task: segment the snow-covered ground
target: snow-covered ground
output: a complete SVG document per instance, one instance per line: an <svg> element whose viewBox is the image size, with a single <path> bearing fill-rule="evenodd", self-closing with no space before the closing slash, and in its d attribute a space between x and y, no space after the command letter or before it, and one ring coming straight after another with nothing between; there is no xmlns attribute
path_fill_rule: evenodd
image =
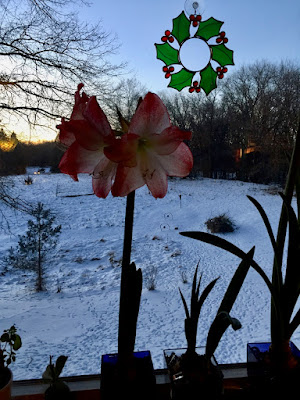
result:
<svg viewBox="0 0 300 400"><path fill-rule="evenodd" d="M39 293L34 292L35 276L25 271L11 271L1 274L4 266L0 266L0 332L15 323L23 340L23 347L18 351L16 363L12 367L15 379L40 378L49 360L49 355L56 357L63 354L69 356L63 375L95 374L100 372L101 354L116 352L117 345L120 269L123 241L123 231L126 199L109 197L104 200L91 195L91 176L80 175L79 183L62 174L48 174L34 175L32 170L33 184L29 186L24 185L24 176L13 177L13 193L29 201L42 202L56 214L58 224L62 224L62 231L56 251L50 255L47 265L46 283L47 291ZM246 251L256 245L255 258L270 278L272 270L272 250L265 229L258 213L246 195L251 195L261 202L269 216L274 230L276 230L281 206L280 196L268 193L268 186L232 181L204 179L195 180L170 180L168 193L164 199L155 200L149 193L146 186L136 191L136 199L132 259L142 269L145 277L153 266L157 268L156 290L149 291L144 282L136 339L136 350L151 350L155 369L164 367L163 349L185 347L184 322L184 312L178 289L189 299L193 274L198 261L203 274L202 289L213 279L221 276L204 305L200 317L197 342L199 346L205 345L207 332L230 280L240 261L236 257L212 246L180 235L179 231L196 230L206 231L205 220L226 212L233 219L238 228L234 233L222 235ZM266 341L270 339L269 325L270 295L260 276L251 269L231 314L241 320L243 328L235 333L230 327L223 337L215 354L219 363L246 362L246 342ZM27 230L27 215L14 212L0 204L3 228L0 232L0 249L3 257L10 247L17 244L18 236ZM298 328L292 339L300 347L300 330ZM182 282L182 272L187 275L188 283ZM65 197L78 194L83 196ZM8 220L10 227L5 227Z"/></svg>

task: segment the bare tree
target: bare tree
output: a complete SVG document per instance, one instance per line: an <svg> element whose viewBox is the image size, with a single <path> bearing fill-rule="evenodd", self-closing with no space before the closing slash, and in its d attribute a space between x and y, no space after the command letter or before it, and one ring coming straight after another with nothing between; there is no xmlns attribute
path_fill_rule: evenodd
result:
<svg viewBox="0 0 300 400"><path fill-rule="evenodd" d="M78 83L83 82L89 91L104 98L110 95L110 84L109 79L119 74L124 65L111 63L110 57L117 51L119 46L115 37L105 31L101 24L91 25L80 21L76 12L70 12L68 6L81 3L88 5L84 0L71 1L67 0L0 0L0 118L2 123L9 122L12 117L20 118L29 124L55 127L54 120L63 116L68 116L73 102L73 96Z"/></svg>
<svg viewBox="0 0 300 400"><path fill-rule="evenodd" d="M124 118L129 122L134 114L138 105L139 99L145 95L147 91L146 87L139 81L135 77L123 79L118 83L117 83L110 97L106 99L104 106L106 110L111 122L115 129L122 129L119 123L119 120L117 110L119 110Z"/></svg>

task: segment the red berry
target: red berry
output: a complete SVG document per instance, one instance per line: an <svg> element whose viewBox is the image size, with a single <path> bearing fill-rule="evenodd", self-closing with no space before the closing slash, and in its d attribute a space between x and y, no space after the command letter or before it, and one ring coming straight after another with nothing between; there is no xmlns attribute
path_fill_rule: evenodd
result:
<svg viewBox="0 0 300 400"><path fill-rule="evenodd" d="M200 22L202 18L202 16L201 15L197 15L196 18L197 21Z"/></svg>
<svg viewBox="0 0 300 400"><path fill-rule="evenodd" d="M216 41L217 43L221 43L222 42L222 38L217 38Z"/></svg>
<svg viewBox="0 0 300 400"><path fill-rule="evenodd" d="M190 21L194 21L195 20L195 16L194 15L190 15Z"/></svg>
<svg viewBox="0 0 300 400"><path fill-rule="evenodd" d="M223 30L221 33L220 31L220 35L223 39L224 38L226 34L225 33Z"/></svg>
<svg viewBox="0 0 300 400"><path fill-rule="evenodd" d="M162 68L163 72L168 72L168 70L169 70L167 66L165 66Z"/></svg>
<svg viewBox="0 0 300 400"><path fill-rule="evenodd" d="M225 73L229 70L228 69L227 67L223 67L222 72Z"/></svg>
<svg viewBox="0 0 300 400"><path fill-rule="evenodd" d="M193 88L195 87L190 87L189 90L190 93L193 93L195 89Z"/></svg>
<svg viewBox="0 0 300 400"><path fill-rule="evenodd" d="M221 67L217 67L216 71L217 69L217 72L221 72L222 70L222 68Z"/></svg>
<svg viewBox="0 0 300 400"><path fill-rule="evenodd" d="M163 36L161 39L163 42L167 42L168 39L167 36Z"/></svg>
<svg viewBox="0 0 300 400"><path fill-rule="evenodd" d="M196 27L198 26L198 23L195 19L193 22L193 26Z"/></svg>
<svg viewBox="0 0 300 400"><path fill-rule="evenodd" d="M168 36L172 33L168 30L166 30L165 33L166 36Z"/></svg>
<svg viewBox="0 0 300 400"><path fill-rule="evenodd" d="M167 72L165 76L165 78L169 78L171 76L170 72Z"/></svg>
<svg viewBox="0 0 300 400"><path fill-rule="evenodd" d="M198 85L198 81L194 81L193 84L194 87L197 87Z"/></svg>
<svg viewBox="0 0 300 400"><path fill-rule="evenodd" d="M225 37L223 40L224 43L227 43L228 42L228 38Z"/></svg>
<svg viewBox="0 0 300 400"><path fill-rule="evenodd" d="M201 88L199 87L198 88L197 86L196 91L198 94L201 90Z"/></svg>
<svg viewBox="0 0 300 400"><path fill-rule="evenodd" d="M168 39L170 43L173 43L174 41L174 37L170 36Z"/></svg>
<svg viewBox="0 0 300 400"><path fill-rule="evenodd" d="M174 67L171 66L169 69L169 72L174 72Z"/></svg>
<svg viewBox="0 0 300 400"><path fill-rule="evenodd" d="M223 73L219 74L218 77L219 79L223 79L224 76Z"/></svg>

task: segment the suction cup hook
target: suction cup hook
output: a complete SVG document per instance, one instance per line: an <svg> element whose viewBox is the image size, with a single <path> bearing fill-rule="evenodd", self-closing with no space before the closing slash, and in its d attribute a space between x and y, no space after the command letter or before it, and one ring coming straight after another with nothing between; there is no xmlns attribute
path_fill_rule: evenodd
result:
<svg viewBox="0 0 300 400"><path fill-rule="evenodd" d="M202 14L203 10L203 1L201 0L196 1L190 0L186 0L184 5L185 11L188 16L193 15L198 15Z"/></svg>

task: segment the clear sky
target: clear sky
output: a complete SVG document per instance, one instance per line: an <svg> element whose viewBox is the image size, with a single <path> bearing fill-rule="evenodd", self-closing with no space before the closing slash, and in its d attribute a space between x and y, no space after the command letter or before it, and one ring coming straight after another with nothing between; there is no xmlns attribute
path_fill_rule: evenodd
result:
<svg viewBox="0 0 300 400"><path fill-rule="evenodd" d="M300 0L250 0L198 0L202 10L202 19L206 20L211 17L224 22L221 29L225 31L229 41L226 46L234 52L234 58L235 66L229 66L227 76L241 66L260 60L279 62L283 60L290 60L300 64ZM91 7L81 6L79 16L82 21L97 23L100 19L105 31L117 35L121 46L118 54L111 60L117 62L124 61L128 62L125 78L134 76L150 91L157 92L165 90L176 93L175 89L167 88L170 79L166 79L162 70L163 62L156 58L155 43L162 43L161 38L167 29L172 30L172 22L184 9L186 0L91 0ZM55 140L56 132L43 132L41 136L44 140ZM40 135L38 131L32 131L31 140L38 140ZM30 136L21 126L26 138ZM77 81L74 85L74 92L77 86ZM20 129L14 129L17 133ZM201 95L205 95L202 91Z"/></svg>
<svg viewBox="0 0 300 400"><path fill-rule="evenodd" d="M236 67L229 67L229 73L241 65L264 59L277 62L284 60L300 61L300 0L250 0L204 0L199 2L204 10L201 17L205 20L211 17L225 22L221 29L225 31L229 40L227 47L234 50L234 60ZM165 78L162 70L163 62L156 59L156 52L154 43L161 43L161 37L167 29L172 30L172 19L178 16L184 8L185 0L138 0L114 0L110 1L94 0L90 8L81 8L81 18L87 21L96 21L101 19L104 29L117 34L122 45L116 60L128 61L128 66L136 77L150 90L156 92L167 87L169 80Z"/></svg>

